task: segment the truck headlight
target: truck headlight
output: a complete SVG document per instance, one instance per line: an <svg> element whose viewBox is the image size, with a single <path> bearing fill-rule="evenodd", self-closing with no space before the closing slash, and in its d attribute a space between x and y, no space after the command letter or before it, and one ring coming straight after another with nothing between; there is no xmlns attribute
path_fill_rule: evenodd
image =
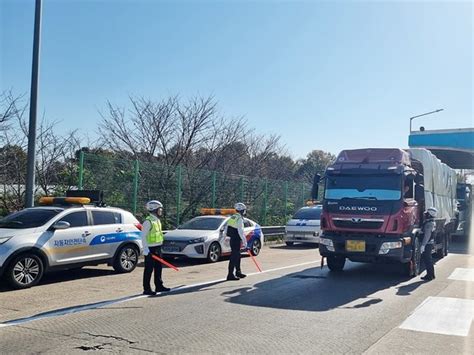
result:
<svg viewBox="0 0 474 355"><path fill-rule="evenodd" d="M402 247L402 242L400 241L396 241L398 242L386 242L382 243L381 248L380 246L379 254L386 254L392 249L397 249Z"/></svg>
<svg viewBox="0 0 474 355"><path fill-rule="evenodd" d="M10 239L12 238L10 237L0 237L0 245L5 243L6 242Z"/></svg>
<svg viewBox="0 0 474 355"><path fill-rule="evenodd" d="M320 238L319 243L323 245L325 245L328 250L333 252L335 251L333 241L330 239L324 238Z"/></svg>

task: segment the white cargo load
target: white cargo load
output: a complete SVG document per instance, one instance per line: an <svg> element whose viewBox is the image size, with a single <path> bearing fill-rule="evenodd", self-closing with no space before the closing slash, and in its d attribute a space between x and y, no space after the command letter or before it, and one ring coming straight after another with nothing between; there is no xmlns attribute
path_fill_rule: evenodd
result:
<svg viewBox="0 0 474 355"><path fill-rule="evenodd" d="M425 198L425 208L433 207L437 208L438 212L437 218L445 219L445 223L449 223L455 218L457 177L455 171L441 161L428 150L421 148L412 148L407 150L412 158L419 161L423 167Z"/></svg>

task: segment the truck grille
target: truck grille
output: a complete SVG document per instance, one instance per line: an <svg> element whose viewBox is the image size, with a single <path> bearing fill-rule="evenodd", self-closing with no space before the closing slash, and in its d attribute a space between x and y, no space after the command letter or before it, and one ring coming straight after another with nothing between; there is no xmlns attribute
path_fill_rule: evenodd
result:
<svg viewBox="0 0 474 355"><path fill-rule="evenodd" d="M383 226L384 220L382 219L372 219L350 218L333 218L334 225L339 228L356 229L379 229Z"/></svg>

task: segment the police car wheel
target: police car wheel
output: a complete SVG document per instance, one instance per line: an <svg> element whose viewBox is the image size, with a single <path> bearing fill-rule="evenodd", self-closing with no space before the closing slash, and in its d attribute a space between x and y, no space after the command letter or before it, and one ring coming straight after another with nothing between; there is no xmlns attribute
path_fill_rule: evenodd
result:
<svg viewBox="0 0 474 355"><path fill-rule="evenodd" d="M39 282L43 275L44 269L43 262L37 255L33 254L23 254L15 258L12 262L11 262L6 275L8 281L13 288L17 289L21 289L28 288L34 286Z"/></svg>
<svg viewBox="0 0 474 355"><path fill-rule="evenodd" d="M293 246L294 244L294 242L285 242L287 246Z"/></svg>
<svg viewBox="0 0 474 355"><path fill-rule="evenodd" d="M259 239L255 239L252 243L251 250L253 256L255 256L259 255L261 248L261 243Z"/></svg>
<svg viewBox="0 0 474 355"><path fill-rule="evenodd" d="M214 263L218 261L220 259L221 255L221 248L219 244L220 243L214 242L209 246L208 255L208 261L212 263Z"/></svg>
<svg viewBox="0 0 474 355"><path fill-rule="evenodd" d="M124 245L119 251L116 256L113 266L115 271L122 273L127 273L133 271L136 267L138 263L139 254L137 248L131 245Z"/></svg>

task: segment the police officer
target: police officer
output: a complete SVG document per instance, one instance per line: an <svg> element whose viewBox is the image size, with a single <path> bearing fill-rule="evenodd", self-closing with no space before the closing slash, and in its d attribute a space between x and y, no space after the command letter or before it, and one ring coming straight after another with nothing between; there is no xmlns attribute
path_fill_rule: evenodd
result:
<svg viewBox="0 0 474 355"><path fill-rule="evenodd" d="M424 213L425 221L423 225L423 229L424 237L422 241L420 250L422 254L422 258L425 265L426 271L426 275L420 279L428 281L435 279L434 267L432 257L432 252L434 240L433 237L433 232L435 229L435 218L437 214L437 208L431 207Z"/></svg>
<svg viewBox="0 0 474 355"><path fill-rule="evenodd" d="M243 218L246 213L246 206L242 203L236 203L234 207L237 212L231 216L224 231L224 235L230 237L231 254L228 269L227 280L232 281L247 277L241 271L241 244L244 250L248 250L247 245L247 241L244 232L244 223ZM236 272L234 276L234 268Z"/></svg>
<svg viewBox="0 0 474 355"><path fill-rule="evenodd" d="M171 290L163 286L162 277L162 266L160 262L152 258L152 254L154 254L161 258L162 256L161 248L164 238L160 218L163 214L163 205L158 200L151 200L146 205L149 214L143 223L142 228L141 237L143 245L143 254L145 257L145 264L143 278L143 294L148 295L154 295L158 292L165 292ZM155 291L152 290L150 284L151 276L154 271L154 279Z"/></svg>

